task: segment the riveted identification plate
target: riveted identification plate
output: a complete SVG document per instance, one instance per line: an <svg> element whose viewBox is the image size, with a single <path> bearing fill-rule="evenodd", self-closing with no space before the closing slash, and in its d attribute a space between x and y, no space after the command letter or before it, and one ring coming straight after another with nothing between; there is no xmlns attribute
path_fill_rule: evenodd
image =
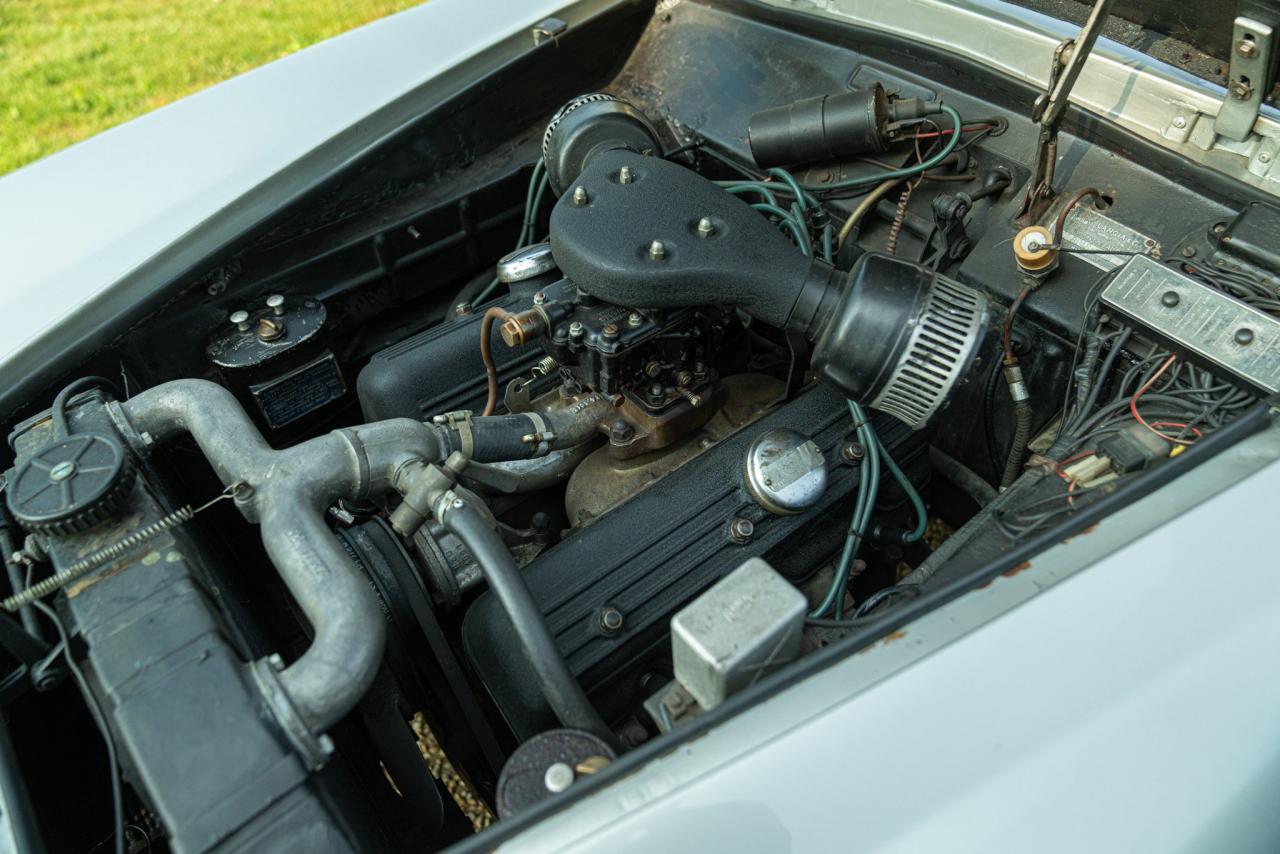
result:
<svg viewBox="0 0 1280 854"><path fill-rule="evenodd" d="M1175 350L1190 351L1215 367L1266 393L1280 392L1280 321L1145 256L1132 257L1104 289L1100 297L1104 304L1154 332Z"/></svg>
<svg viewBox="0 0 1280 854"><path fill-rule="evenodd" d="M1159 257L1161 253L1161 247L1154 239L1086 205L1076 205L1069 214L1064 226L1063 244L1066 248L1089 250L1089 254L1072 255L1104 271L1112 270L1123 265L1132 255L1123 253L1143 253ZM1100 250L1115 250L1121 254L1092 254Z"/></svg>

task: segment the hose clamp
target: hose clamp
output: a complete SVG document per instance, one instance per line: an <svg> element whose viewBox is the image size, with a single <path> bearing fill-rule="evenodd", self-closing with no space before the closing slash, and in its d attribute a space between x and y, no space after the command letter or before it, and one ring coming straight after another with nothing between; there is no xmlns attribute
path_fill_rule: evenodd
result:
<svg viewBox="0 0 1280 854"><path fill-rule="evenodd" d="M460 443L460 450L468 459L472 457L474 452L473 419L473 412L469 410L447 412L433 417L433 423L446 426L458 432Z"/></svg>

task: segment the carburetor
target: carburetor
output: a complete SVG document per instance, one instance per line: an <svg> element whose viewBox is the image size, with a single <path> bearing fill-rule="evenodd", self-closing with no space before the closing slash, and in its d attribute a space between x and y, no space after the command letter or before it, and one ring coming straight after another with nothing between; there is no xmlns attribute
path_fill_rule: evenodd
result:
<svg viewBox="0 0 1280 854"><path fill-rule="evenodd" d="M744 364L747 348L740 345L746 330L731 307L683 307L671 309L635 309L605 303L581 292L571 281L564 279L536 293L533 308L508 316L500 328L503 341L513 348L536 340L559 366L567 395L593 391L608 395L616 406L615 417L607 429L613 454L621 459L661 448L703 425L723 403L722 376L742 365L725 365L725 358Z"/></svg>

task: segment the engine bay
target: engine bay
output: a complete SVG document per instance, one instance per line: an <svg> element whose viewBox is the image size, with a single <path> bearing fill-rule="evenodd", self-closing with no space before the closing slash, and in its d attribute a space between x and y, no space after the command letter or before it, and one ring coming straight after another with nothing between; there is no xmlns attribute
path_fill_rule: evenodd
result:
<svg viewBox="0 0 1280 854"><path fill-rule="evenodd" d="M53 367L7 407L11 454L0 537L11 582L3 616L16 669L5 701L18 759L51 848L73 850L123 836L130 849L440 849L555 800L628 753L662 745L736 696L756 697L817 654L853 653L921 608L968 589L1090 525L1269 422L1267 399L1280 390L1280 207L1132 140L1058 98L889 38L824 29L803 17L732 2L623 4L530 53L484 90L464 92L191 269L164 298L135 308L106 341ZM59 802L94 800L82 828L55 827ZM35 749L60 732L61 766L81 769L67 784Z"/></svg>

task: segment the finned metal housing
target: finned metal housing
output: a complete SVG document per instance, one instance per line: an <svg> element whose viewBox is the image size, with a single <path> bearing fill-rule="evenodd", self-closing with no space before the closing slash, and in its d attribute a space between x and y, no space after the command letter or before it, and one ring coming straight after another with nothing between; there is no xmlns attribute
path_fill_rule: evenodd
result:
<svg viewBox="0 0 1280 854"><path fill-rule="evenodd" d="M913 328L906 348L887 383L870 403L872 408L892 414L914 428L923 427L942 405L963 375L979 342L986 320L986 299L978 292L938 277L928 292L924 308Z"/></svg>

